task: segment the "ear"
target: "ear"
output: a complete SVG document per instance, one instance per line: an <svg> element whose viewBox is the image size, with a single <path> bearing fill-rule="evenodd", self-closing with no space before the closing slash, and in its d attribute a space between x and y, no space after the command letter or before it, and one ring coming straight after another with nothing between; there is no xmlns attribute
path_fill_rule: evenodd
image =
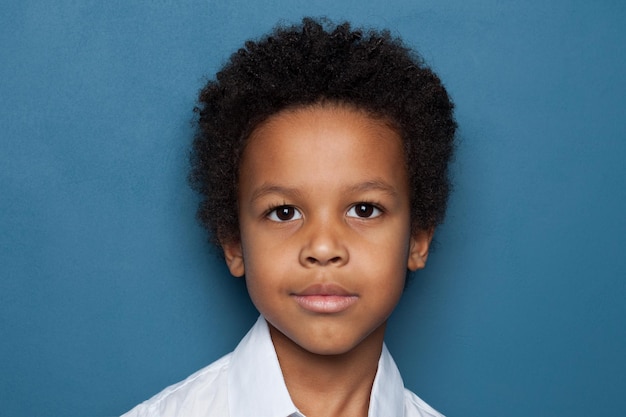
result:
<svg viewBox="0 0 626 417"><path fill-rule="evenodd" d="M415 271L425 267L430 245L434 234L434 228L416 232L411 238L407 266L410 271Z"/></svg>
<svg viewBox="0 0 626 417"><path fill-rule="evenodd" d="M243 253L241 243L239 240L235 240L228 243L222 243L222 247L225 255L225 260L228 267L232 275L236 277L242 277L244 274L244 264Z"/></svg>

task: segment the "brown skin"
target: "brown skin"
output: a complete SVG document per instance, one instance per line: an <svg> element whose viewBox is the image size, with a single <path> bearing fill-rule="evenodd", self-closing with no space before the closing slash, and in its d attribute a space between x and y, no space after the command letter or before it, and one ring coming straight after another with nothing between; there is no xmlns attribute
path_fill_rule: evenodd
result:
<svg viewBox="0 0 626 417"><path fill-rule="evenodd" d="M413 271L424 267L433 231L426 231L411 235L408 179L401 138L387 123L351 107L332 105L316 105L278 113L255 130L249 140L240 164L239 199L240 242L223 243L227 264L233 276L245 276L251 300L267 320L288 390L296 406L309 417L336 416L367 416L369 398L383 342L386 322L402 295L407 268Z"/></svg>

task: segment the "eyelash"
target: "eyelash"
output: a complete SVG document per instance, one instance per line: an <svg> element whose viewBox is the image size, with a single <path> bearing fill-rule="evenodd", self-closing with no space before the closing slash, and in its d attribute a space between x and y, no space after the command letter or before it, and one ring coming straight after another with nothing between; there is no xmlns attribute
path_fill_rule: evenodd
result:
<svg viewBox="0 0 626 417"><path fill-rule="evenodd" d="M348 211L349 212L356 209L360 206L365 206L369 209L372 209L375 215L370 214L369 216L365 217L358 216L354 216L355 218L364 219L371 219L376 218L384 214L384 210L379 204L367 201L364 201L353 204Z"/></svg>
<svg viewBox="0 0 626 417"><path fill-rule="evenodd" d="M283 210L293 210L294 215L299 214L298 219L302 217L301 213L298 209L291 205L282 204L275 206L270 206L266 212L265 217L272 221L277 222L285 222L293 220L297 220L292 217L291 215L289 219L280 219L278 216L278 211L282 209Z"/></svg>
<svg viewBox="0 0 626 417"><path fill-rule="evenodd" d="M279 204L281 205L270 206L265 213L265 217L274 222L285 222L294 220L298 220L302 218L302 212L294 206L286 204ZM384 214L384 210L380 205L380 204L369 201L362 201L354 204L348 210L347 214L361 206L366 206L367 209L371 209L372 213L365 217L360 216L355 213L355 215L349 217L361 219L369 219L376 218ZM286 218L279 218L279 210L288 210L288 212L284 212L281 214L287 214Z"/></svg>

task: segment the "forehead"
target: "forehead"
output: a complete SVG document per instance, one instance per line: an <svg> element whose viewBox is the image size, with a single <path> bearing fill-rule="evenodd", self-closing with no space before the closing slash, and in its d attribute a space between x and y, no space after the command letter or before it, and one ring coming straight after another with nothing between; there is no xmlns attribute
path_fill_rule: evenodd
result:
<svg viewBox="0 0 626 417"><path fill-rule="evenodd" d="M383 176L385 181L401 183L403 189L407 180L407 174L404 153L404 147L399 133L385 119L372 116L365 112L351 107L332 105L315 105L280 112L267 120L253 131L244 150L240 166L240 182L257 183L286 176L280 180L304 184L314 181L332 183L340 180L346 183L369 181L379 181Z"/></svg>
<svg viewBox="0 0 626 417"><path fill-rule="evenodd" d="M400 139L400 132L391 118L364 109L353 104L328 101L284 109L270 116L256 127L250 135L250 140L261 135L265 130L275 128L282 129L290 125L308 123L330 127L348 126L366 128L376 131L386 137L395 137Z"/></svg>

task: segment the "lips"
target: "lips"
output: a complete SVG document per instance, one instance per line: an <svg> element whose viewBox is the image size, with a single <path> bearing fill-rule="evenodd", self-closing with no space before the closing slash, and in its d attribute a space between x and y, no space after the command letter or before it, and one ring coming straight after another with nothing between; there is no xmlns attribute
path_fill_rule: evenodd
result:
<svg viewBox="0 0 626 417"><path fill-rule="evenodd" d="M357 295L349 292L343 288L335 284L315 284L305 288L302 292L293 293L292 296L298 305L305 310L313 313L328 314L340 313L351 307L358 299Z"/></svg>

